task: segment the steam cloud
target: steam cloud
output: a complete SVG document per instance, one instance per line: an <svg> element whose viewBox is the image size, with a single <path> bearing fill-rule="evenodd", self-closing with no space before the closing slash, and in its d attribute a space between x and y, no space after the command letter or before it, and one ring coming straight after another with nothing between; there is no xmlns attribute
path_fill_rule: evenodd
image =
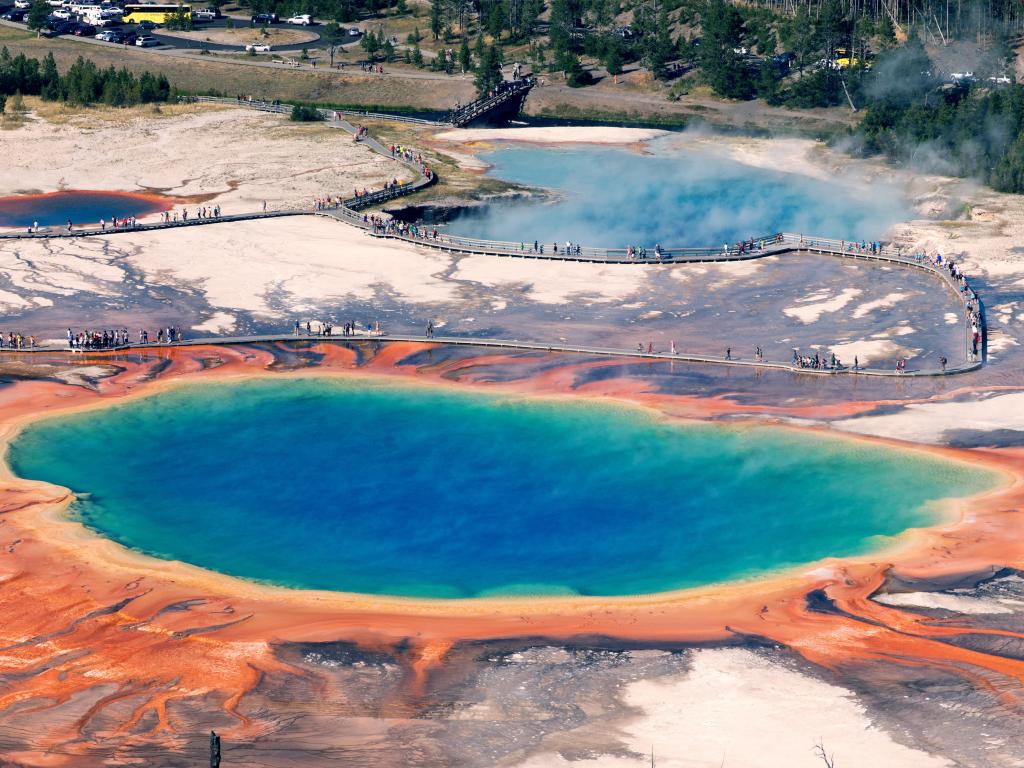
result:
<svg viewBox="0 0 1024 768"><path fill-rule="evenodd" d="M452 233L532 244L535 239L549 246L554 242L623 248L629 245L697 246L720 247L723 243L785 231L849 239L877 239L892 225L909 217L909 205L896 188L880 184L866 190L861 183L838 178L828 181L749 166L700 150L662 151L655 146L652 156L616 148L584 148L564 149L508 147L486 158L495 165L494 174L499 178L560 191L559 200L540 203L495 203L451 223Z"/></svg>

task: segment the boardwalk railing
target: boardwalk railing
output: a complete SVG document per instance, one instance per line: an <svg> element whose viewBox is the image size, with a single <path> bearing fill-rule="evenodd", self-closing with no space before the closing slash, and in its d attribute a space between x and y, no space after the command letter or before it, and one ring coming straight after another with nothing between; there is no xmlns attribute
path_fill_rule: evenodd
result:
<svg viewBox="0 0 1024 768"><path fill-rule="evenodd" d="M920 378L960 373L978 369L980 362L971 362L941 370L919 370L900 373L888 369L855 368L818 369L801 367L787 362L726 358L681 352L647 352L620 348L495 338L451 336L427 337L408 334L382 333L362 333L354 335L333 336L281 334L258 335L242 337L222 337L200 338L177 342L138 344L128 344L117 347L97 350L70 350L66 347L37 347L18 350L0 347L0 353L22 354L69 353L88 355L116 354L143 350L156 351L179 347L244 345L272 343L378 343L401 342L435 345L579 354L593 356L686 363L711 364L743 368L776 370L820 376L849 375Z"/></svg>
<svg viewBox="0 0 1024 768"><path fill-rule="evenodd" d="M917 371L916 376L966 372L982 367L984 357L973 353L972 302L976 307L983 351L986 333L983 303L970 287L965 288L943 267L932 263L922 255L903 255L901 249L878 243L866 243L788 233L774 233L717 249L712 247L656 247L650 250L609 249L575 244L560 245L480 239L437 233L431 228L412 228L402 233L356 212L360 209L415 192L436 181L436 174L423 175L422 166L396 155L368 136L362 141L375 152L398 161L418 174L412 181L344 200L337 207L313 211L279 211L137 225L128 228L2 233L0 238L67 237L132 232L307 214L328 216L358 227L375 237L395 239L434 249L467 254L566 261L645 265L741 261L792 253L810 253L900 265L925 271L938 276L962 303L966 346L965 363L936 371ZM697 362L740 363L695 355L660 355L602 348L489 339L449 338L435 342L461 344L661 358ZM282 114L291 112L291 104L213 97L182 97L188 100L227 104ZM758 363L762 367L778 367L813 373L851 372L885 376L894 372L843 369L839 371L802 368L785 363ZM342 111L317 109L322 119L355 135L358 129L340 117ZM211 339L203 343L242 343L247 340ZM417 337L383 336L382 340L423 340ZM258 337L267 340L281 337Z"/></svg>
<svg viewBox="0 0 1024 768"><path fill-rule="evenodd" d="M514 99L522 99L532 89L534 82L531 78L522 80L502 82L497 92L492 95L482 97L452 112L450 118L450 123L457 127L462 127L482 117Z"/></svg>

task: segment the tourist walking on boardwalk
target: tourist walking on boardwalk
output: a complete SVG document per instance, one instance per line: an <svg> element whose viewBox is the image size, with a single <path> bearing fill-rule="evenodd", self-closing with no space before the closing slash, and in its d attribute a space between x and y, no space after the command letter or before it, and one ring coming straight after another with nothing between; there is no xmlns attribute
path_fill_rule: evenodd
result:
<svg viewBox="0 0 1024 768"><path fill-rule="evenodd" d="M731 347L727 347L725 355L725 359L728 360L732 360L731 351Z"/></svg>
<svg viewBox="0 0 1024 768"><path fill-rule="evenodd" d="M429 338L433 338L434 334L434 325L432 320L429 320L427 324L426 331L426 336Z"/></svg>

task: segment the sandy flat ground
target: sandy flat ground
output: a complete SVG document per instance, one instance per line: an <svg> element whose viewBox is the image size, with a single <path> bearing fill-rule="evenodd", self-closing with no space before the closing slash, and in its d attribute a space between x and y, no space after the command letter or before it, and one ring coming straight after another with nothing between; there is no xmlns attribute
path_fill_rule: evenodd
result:
<svg viewBox="0 0 1024 768"><path fill-rule="evenodd" d="M436 134L435 138L444 141L459 143L485 141L513 141L546 144L586 143L593 144L630 144L649 140L660 136L667 135L667 131L656 129L632 128L607 126L587 127L553 127L530 127L490 129L457 129Z"/></svg>
<svg viewBox="0 0 1024 768"><path fill-rule="evenodd" d="M952 768L951 761L900 745L872 722L851 691L825 683L772 662L751 651L732 649L694 651L692 669L674 679L640 680L627 686L624 700L639 714L618 725L623 745L637 757L604 756L575 760L553 753L539 754L520 764L517 768L636 768L650 765L652 749L656 765L665 768L708 768L726 766L733 768L818 768L824 764L814 751L815 744L822 743L838 765L871 765L889 768Z"/></svg>
<svg viewBox="0 0 1024 768"><path fill-rule="evenodd" d="M241 109L196 106L188 109L168 108L168 117L154 116L141 110L100 114L97 119L87 114L59 124L33 119L17 130L4 132L5 145L17 151L18 162L0 164L0 196L67 189L153 191L177 197L206 196L226 213L258 211L266 200L269 208L310 208L314 198L330 195L352 196L354 188L379 188L384 180L409 173L395 163L352 141L345 132L320 125L290 123L285 117Z"/></svg>

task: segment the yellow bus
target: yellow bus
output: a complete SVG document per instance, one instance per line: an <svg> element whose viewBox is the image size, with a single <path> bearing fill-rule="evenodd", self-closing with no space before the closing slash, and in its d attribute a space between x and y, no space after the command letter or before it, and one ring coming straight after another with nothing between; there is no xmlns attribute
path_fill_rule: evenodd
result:
<svg viewBox="0 0 1024 768"><path fill-rule="evenodd" d="M834 68L839 69L848 69L860 66L860 59L852 55L848 49L844 48L837 48L835 51L834 64Z"/></svg>
<svg viewBox="0 0 1024 768"><path fill-rule="evenodd" d="M149 21L159 25L165 24L169 18L173 17L182 12L191 19L191 5L167 4L144 3L142 4L128 4L124 6L123 17L124 23L138 23L142 21Z"/></svg>

